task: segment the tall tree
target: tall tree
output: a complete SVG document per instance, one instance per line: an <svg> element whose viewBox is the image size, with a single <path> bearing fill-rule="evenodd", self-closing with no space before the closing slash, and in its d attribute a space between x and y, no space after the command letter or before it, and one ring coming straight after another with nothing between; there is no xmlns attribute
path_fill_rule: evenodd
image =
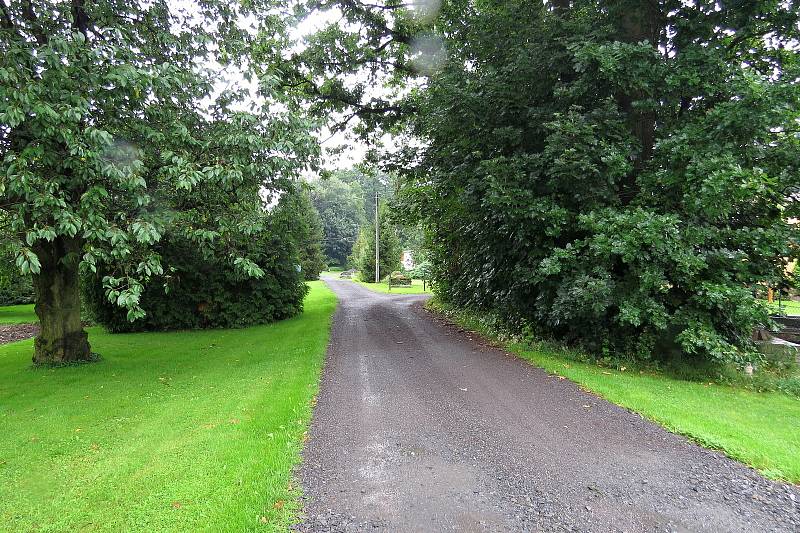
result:
<svg viewBox="0 0 800 533"><path fill-rule="evenodd" d="M394 192L390 176L384 172L378 170L374 170L370 172L365 172L358 168L346 170L335 170L332 175L349 184L357 184L363 193L363 202L365 215L368 222L374 222L376 205L375 198L377 193L380 200L387 200L393 198Z"/></svg>
<svg viewBox="0 0 800 533"><path fill-rule="evenodd" d="M288 226L289 230L287 237L294 241L297 248L300 264L304 279L308 281L319 279L319 275L326 267L326 262L323 250L323 243L324 237L322 221L318 212L312 201L306 184L302 183L294 190L282 197L279 209L286 212L282 215L289 220Z"/></svg>
<svg viewBox="0 0 800 533"><path fill-rule="evenodd" d="M237 223L230 214L221 217L194 209L168 211L159 207L159 195L189 195L200 184L252 191L276 189L314 150L307 133L309 128L290 112L253 114L232 111L238 95L225 91L211 107L202 105L212 93L212 74L199 66L213 58L227 65L245 50L246 35L238 28L235 4L213 0L181 8L167 1L71 0L20 1L8 4L3 0L0 4L0 207L11 218L11 230L17 238L17 264L24 273L32 273L41 332L35 341L34 362L52 364L90 360L91 350L80 320L79 266L91 267L109 257L125 268L105 278L109 299L128 309L131 320L141 316L138 299L147 276L163 271L158 256L149 249L160 237L165 224L177 224L198 241L226 241L225 236ZM253 276L260 275L255 263L231 250L231 261ZM271 97L269 84L262 84L262 96Z"/></svg>
<svg viewBox="0 0 800 533"><path fill-rule="evenodd" d="M381 279L389 275L393 271L398 270L400 265L401 250L400 243L394 226L391 222L386 204L381 204L379 210L380 219L378 235L379 257L379 275ZM360 277L363 281L371 283L375 281L376 267L376 239L374 223L364 225L360 230L358 239L353 250L352 264L359 270Z"/></svg>
<svg viewBox="0 0 800 533"><path fill-rule="evenodd" d="M786 282L785 264L797 255L798 227L787 221L798 216L800 87L797 48L800 10L796 0L739 2L651 0L477 2L473 0L445 0L435 13L391 1L332 0L315 5L339 12L348 23L322 29L284 65L286 83L313 99L318 111L338 114L366 135L398 131L413 139L386 166L398 170L405 181L402 196L408 218L421 221L429 231L440 294L456 303L493 309L528 322L544 333L580 343L593 350L614 349L649 357L671 343L686 353L726 361L744 362L755 356L750 339L752 328L769 323L766 310L753 299L752 286ZM361 83L344 83L356 72Z"/></svg>

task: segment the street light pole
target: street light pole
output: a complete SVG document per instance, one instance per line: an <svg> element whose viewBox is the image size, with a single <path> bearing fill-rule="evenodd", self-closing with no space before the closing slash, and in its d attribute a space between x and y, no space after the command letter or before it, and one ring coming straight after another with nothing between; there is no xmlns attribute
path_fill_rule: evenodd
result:
<svg viewBox="0 0 800 533"><path fill-rule="evenodd" d="M380 283L380 269L379 260L380 258L379 245L379 194L376 188L375 197L375 248L376 246L375 255L375 283Z"/></svg>

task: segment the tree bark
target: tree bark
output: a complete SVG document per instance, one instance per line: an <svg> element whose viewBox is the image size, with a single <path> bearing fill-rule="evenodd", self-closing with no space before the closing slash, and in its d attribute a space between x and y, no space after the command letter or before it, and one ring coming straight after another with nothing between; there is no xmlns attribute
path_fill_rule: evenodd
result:
<svg viewBox="0 0 800 533"><path fill-rule="evenodd" d="M621 41L631 43L647 42L654 46L658 46L663 28L662 14L658 0L619 0L612 3L611 14L616 23L618 35ZM630 202L639 190L635 180L642 169L652 157L655 140L656 114L651 110L642 110L634 108L634 102L647 96L636 90L630 93L618 95L617 99L621 109L626 116L632 133L640 145L640 151L634 162L634 171L622 185L621 195L624 203Z"/></svg>
<svg viewBox="0 0 800 533"><path fill-rule="evenodd" d="M42 265L39 274L32 275L36 298L35 311L40 322L41 330L35 340L33 362L38 365L56 365L93 360L87 335L82 326L81 315L79 276L78 266L83 243L79 238L58 237L51 242L41 241L32 247Z"/></svg>

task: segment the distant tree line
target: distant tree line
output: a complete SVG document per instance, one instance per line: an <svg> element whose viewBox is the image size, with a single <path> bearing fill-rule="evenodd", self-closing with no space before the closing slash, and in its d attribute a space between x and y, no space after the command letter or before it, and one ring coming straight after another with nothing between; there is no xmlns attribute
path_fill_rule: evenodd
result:
<svg viewBox="0 0 800 533"><path fill-rule="evenodd" d="M381 272L385 275L399 268L401 247L397 222L390 212L389 203L394 196L394 183L389 175L382 173L369 173L356 169L336 171L312 183L311 198L322 219L324 250L330 265L358 269L364 281L375 281L375 196L377 191L379 200L381 221L379 234L381 255Z"/></svg>

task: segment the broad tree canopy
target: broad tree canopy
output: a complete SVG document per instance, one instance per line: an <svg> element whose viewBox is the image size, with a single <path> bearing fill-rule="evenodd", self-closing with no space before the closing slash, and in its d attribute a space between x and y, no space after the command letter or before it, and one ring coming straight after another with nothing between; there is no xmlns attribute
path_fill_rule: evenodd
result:
<svg viewBox="0 0 800 533"><path fill-rule="evenodd" d="M215 90L216 74L205 66L229 66L251 75L243 56L249 37L238 25L241 15L234 4L216 0L174 5L168 1L52 1L0 3L0 208L7 214L8 230L16 239L17 263L23 272L32 272L37 292L37 310L44 329L36 345L38 360L87 359L89 350L79 324L77 266L91 267L109 257L124 268L105 279L110 300L129 309L131 320L142 314L137 305L144 279L162 269L158 256L148 250L161 236L167 223L179 227L199 243L227 246L226 233L246 230L255 217L245 216L248 209L260 208L259 196L280 190L316 151L309 124L297 117L290 101L281 99L266 75L257 92L264 105L244 113L239 92ZM254 263L231 248L230 260L249 275L260 275Z"/></svg>
<svg viewBox="0 0 800 533"><path fill-rule="evenodd" d="M798 254L797 189L800 184L800 61L800 8L796 1L721 2L717 1L577 0L482 2L473 0L409 3L394 1L331 0L305 3L306 7L337 14L283 65L287 85L303 93L320 113L333 113L368 137L391 132L413 139L386 163L404 177L403 197L408 218L423 222L432 238L434 270L441 296L456 303L495 310L542 333L573 341L600 353L611 350L648 357L675 349L699 356L743 362L755 357L750 339L754 327L769 324L766 309L753 298L758 287L793 283L785 267Z"/></svg>

